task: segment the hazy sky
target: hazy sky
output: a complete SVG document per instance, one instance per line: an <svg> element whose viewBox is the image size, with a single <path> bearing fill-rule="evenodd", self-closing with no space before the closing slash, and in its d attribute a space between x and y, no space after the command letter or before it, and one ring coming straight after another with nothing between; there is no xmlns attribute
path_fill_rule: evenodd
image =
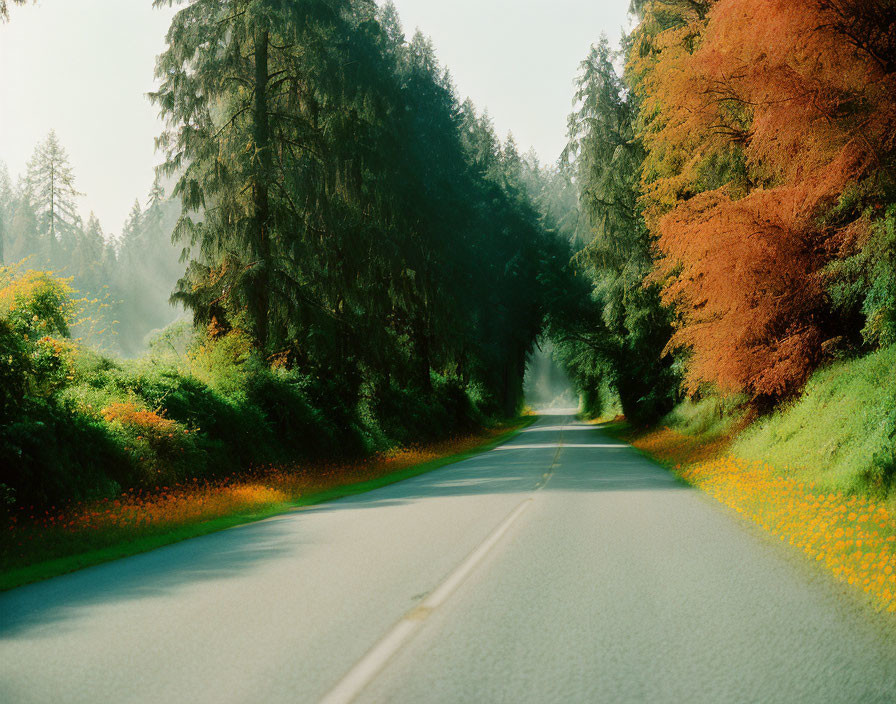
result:
<svg viewBox="0 0 896 704"><path fill-rule="evenodd" d="M0 160L5 161L14 178L23 171L34 147L54 127L74 166L84 218L93 208L107 232L118 232L135 197L144 200L153 179L152 167L159 161L152 141L161 129L156 110L144 96L153 87L154 58L164 47L164 38L173 10L152 10L150 0L40 0L39 5L12 8L12 23L0 26ZM440 61L450 69L461 97L470 96L480 109L487 108L501 137L511 130L522 152L533 146L543 161L554 161L561 152L577 66L603 31L615 42L628 24L628 0L395 0L408 36L418 27L433 39Z"/></svg>

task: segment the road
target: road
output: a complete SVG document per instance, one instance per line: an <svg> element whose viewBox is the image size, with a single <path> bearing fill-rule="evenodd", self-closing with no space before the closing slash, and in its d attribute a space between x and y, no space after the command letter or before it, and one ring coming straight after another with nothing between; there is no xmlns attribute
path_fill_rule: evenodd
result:
<svg viewBox="0 0 896 704"><path fill-rule="evenodd" d="M818 569L600 430L557 414L545 417L499 449L379 490L199 538L0 594L0 702L329 702L688 702L896 702L896 638Z"/></svg>

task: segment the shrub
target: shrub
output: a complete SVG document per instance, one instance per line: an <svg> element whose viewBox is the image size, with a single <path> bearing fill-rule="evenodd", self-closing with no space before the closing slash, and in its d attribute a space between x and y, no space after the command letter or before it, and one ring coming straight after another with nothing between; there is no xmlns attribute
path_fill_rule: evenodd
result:
<svg viewBox="0 0 896 704"><path fill-rule="evenodd" d="M281 370L262 369L255 372L246 381L247 400L261 412L274 441L292 455L306 457L339 454L342 431L318 409L313 407L304 390L310 385L309 380L302 375Z"/></svg>
<svg viewBox="0 0 896 704"><path fill-rule="evenodd" d="M12 417L21 406L25 394L27 378L31 370L31 366L26 345L21 336L15 333L7 321L0 319L0 420Z"/></svg>
<svg viewBox="0 0 896 704"><path fill-rule="evenodd" d="M177 422L130 402L116 402L103 409L102 414L112 434L116 436L130 455L134 464L140 467L139 485L154 486L163 482L174 482L205 474L207 456L196 439L196 434Z"/></svg>
<svg viewBox="0 0 896 704"><path fill-rule="evenodd" d="M121 487L131 485L139 478L138 468L123 447L102 423L81 414L68 405L52 401L29 401L14 420L0 426L0 465L6 468L4 482L15 490L15 498L20 505L60 504L66 501L115 494Z"/></svg>
<svg viewBox="0 0 896 704"><path fill-rule="evenodd" d="M370 403L370 408L379 430L391 445L407 445L459 433L474 427L479 416L459 379L434 374L432 378L432 392L428 395L421 394L418 389L400 387L394 383L380 390Z"/></svg>

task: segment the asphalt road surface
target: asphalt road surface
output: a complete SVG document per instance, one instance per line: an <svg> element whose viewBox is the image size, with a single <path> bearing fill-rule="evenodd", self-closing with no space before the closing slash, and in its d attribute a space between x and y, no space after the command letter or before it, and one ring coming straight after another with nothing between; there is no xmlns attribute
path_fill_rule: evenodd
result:
<svg viewBox="0 0 896 704"><path fill-rule="evenodd" d="M545 416L506 445L473 458L379 490L177 544L0 595L0 699L1 703L112 702L399 702L713 702L896 702L896 639L891 631L816 567L598 429L559 415Z"/></svg>

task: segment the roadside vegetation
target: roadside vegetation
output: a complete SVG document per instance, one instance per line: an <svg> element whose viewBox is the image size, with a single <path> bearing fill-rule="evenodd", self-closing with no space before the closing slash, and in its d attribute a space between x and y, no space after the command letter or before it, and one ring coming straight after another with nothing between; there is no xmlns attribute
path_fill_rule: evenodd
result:
<svg viewBox="0 0 896 704"><path fill-rule="evenodd" d="M105 357L67 338L69 319L75 308L67 284L43 272L0 270L0 328L3 424L0 428L0 460L7 469L3 478L4 503L14 513L29 505L43 510L66 501L115 496L127 489L143 489L232 475L256 465L297 460L359 458L401 446L469 433L491 421L489 410L461 380L432 373L430 393L424 399L414 390L391 389L376 399L366 399L353 407L342 406L329 380L311 377L293 369L266 364L238 330L221 335L197 332L188 324L176 324L151 342L149 352L137 361Z"/></svg>
<svg viewBox="0 0 896 704"><path fill-rule="evenodd" d="M640 429L629 426L627 432L641 443L659 443L659 452L665 460L684 465L695 460L728 454L749 462L757 462L773 468L781 476L809 483L821 491L836 491L848 495L862 495L896 505L893 482L896 457L896 347L888 347L863 357L835 362L813 374L801 395L771 413L754 416L744 397L723 397L716 395L683 401L653 427Z"/></svg>
<svg viewBox="0 0 896 704"><path fill-rule="evenodd" d="M72 502L40 511L23 511L11 515L0 556L0 591L211 532L254 521L313 504L363 492L430 471L488 449L504 441L535 418L531 416L449 439L386 451L352 461L262 465L212 479L194 479L152 489L131 489L109 498Z"/></svg>

